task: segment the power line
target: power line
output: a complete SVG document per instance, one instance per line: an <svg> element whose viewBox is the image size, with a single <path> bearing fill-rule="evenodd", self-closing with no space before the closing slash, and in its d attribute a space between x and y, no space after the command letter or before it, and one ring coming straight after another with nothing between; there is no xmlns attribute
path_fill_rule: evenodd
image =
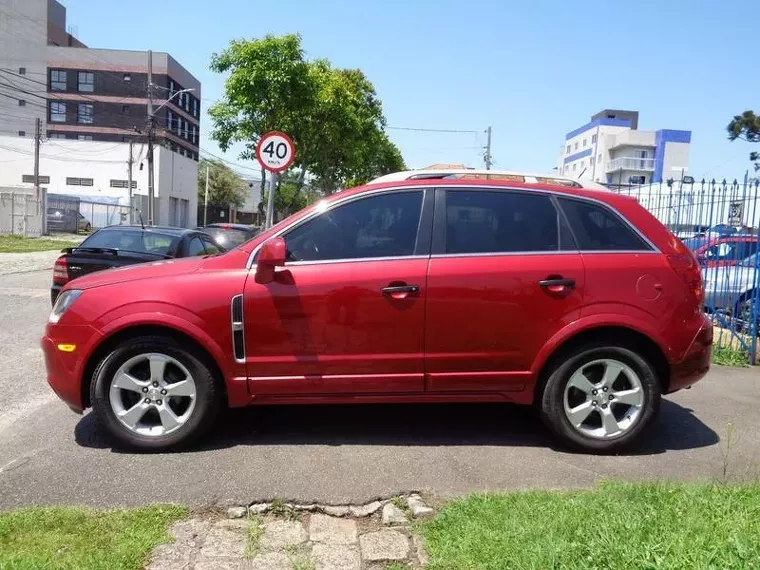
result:
<svg viewBox="0 0 760 570"><path fill-rule="evenodd" d="M38 107L47 111L47 107L39 104L37 103L29 102L25 102L25 106L33 106ZM17 97L9 95L0 91L0 96L3 96L7 98L18 102L20 99Z"/></svg>
<svg viewBox="0 0 760 570"><path fill-rule="evenodd" d="M386 129L420 132L443 133L477 134L480 134L481 131L471 130L439 129L433 129L421 128L407 127L385 126Z"/></svg>

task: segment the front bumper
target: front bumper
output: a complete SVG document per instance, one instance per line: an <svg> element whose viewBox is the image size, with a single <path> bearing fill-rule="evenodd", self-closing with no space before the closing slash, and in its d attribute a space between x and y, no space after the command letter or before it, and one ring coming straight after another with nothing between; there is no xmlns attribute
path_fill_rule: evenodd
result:
<svg viewBox="0 0 760 570"><path fill-rule="evenodd" d="M62 399L74 411L81 412L84 408L82 385L84 370L90 355L102 337L100 333L90 326L70 326L47 324L46 333L41 340L41 345L43 352L47 374L48 383L58 397ZM58 345L72 345L76 348L70 352L60 349Z"/></svg>
<svg viewBox="0 0 760 570"><path fill-rule="evenodd" d="M707 315L702 314L702 323L683 359L679 362L671 365L668 393L689 387L697 382L706 375L710 368L713 337L713 325Z"/></svg>

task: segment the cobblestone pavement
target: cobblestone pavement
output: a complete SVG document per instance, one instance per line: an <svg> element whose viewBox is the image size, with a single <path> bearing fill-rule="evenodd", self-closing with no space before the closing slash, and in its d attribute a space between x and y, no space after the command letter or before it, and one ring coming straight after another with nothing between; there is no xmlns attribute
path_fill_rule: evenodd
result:
<svg viewBox="0 0 760 570"><path fill-rule="evenodd" d="M421 540L412 534L409 519L432 515L433 510L424 504L418 495L391 501L377 501L361 506L278 505L256 504L249 507L235 507L228 509L228 520L195 518L177 523L170 529L175 541L155 548L146 570L382 570L389 568L422 568L428 560ZM341 513L345 516L332 516L327 512Z"/></svg>
<svg viewBox="0 0 760 570"><path fill-rule="evenodd" d="M0 276L52 269L56 258L61 255L60 250L20 253L0 253Z"/></svg>

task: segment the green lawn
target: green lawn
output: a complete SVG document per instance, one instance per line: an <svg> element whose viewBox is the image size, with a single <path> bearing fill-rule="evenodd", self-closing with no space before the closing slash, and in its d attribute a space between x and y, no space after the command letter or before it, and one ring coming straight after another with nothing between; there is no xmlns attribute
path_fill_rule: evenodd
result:
<svg viewBox="0 0 760 570"><path fill-rule="evenodd" d="M591 491L553 492L535 492L477 495L450 503L430 522L420 526L431 560L431 570L631 570L716 570L760 568L760 484L741 486L607 483Z"/></svg>
<svg viewBox="0 0 760 570"><path fill-rule="evenodd" d="M128 570L141 569L151 548L170 540L167 530L171 523L187 515L184 507L163 505L128 510L98 511L68 507L24 509L8 513L0 513L0 569L5 570Z"/></svg>
<svg viewBox="0 0 760 570"><path fill-rule="evenodd" d="M78 246L82 241L67 241L42 238L29 238L10 235L12 236L0 236L0 253L23 252L30 252L54 250L60 250L64 248Z"/></svg>

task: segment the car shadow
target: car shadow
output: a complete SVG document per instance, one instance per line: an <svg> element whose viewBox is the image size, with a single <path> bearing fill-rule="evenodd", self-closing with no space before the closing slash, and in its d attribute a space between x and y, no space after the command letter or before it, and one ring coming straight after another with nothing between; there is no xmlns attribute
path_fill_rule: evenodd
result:
<svg viewBox="0 0 760 570"><path fill-rule="evenodd" d="M469 404L387 405L304 406L265 406L223 411L212 431L200 443L180 452L191 453L241 446L340 445L455 446L503 446L544 447L566 452L557 446L530 407L507 404ZM718 434L694 416L692 410L663 399L660 419L650 432L650 437L625 455L646 455L711 446L719 441ZM75 427L75 441L82 447L109 449L117 453L136 453L119 445L110 436L97 428L91 414L86 414Z"/></svg>

